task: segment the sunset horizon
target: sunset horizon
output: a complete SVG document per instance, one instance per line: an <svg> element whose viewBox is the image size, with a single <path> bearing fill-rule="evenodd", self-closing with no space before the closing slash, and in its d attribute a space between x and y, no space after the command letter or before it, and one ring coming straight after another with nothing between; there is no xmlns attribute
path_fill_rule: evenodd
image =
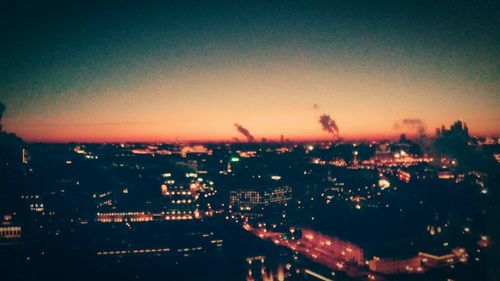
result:
<svg viewBox="0 0 500 281"><path fill-rule="evenodd" d="M180 140L200 140L231 139L240 135L232 124L239 122L259 138L272 138L283 134L292 138L321 138L328 135L317 122L321 114L327 114L338 124L340 136L351 139L362 139L374 136L391 137L404 133L414 134L411 128L394 129L394 124L405 119L420 119L431 137L435 129L460 119L468 123L472 133L483 136L498 136L500 116L498 93L500 89L497 62L500 58L496 49L494 22L485 6L393 4L376 5L359 3L343 4L334 2L296 3L284 6L267 3L222 3L189 5L179 2L138 5L117 5L96 2L74 7L56 2L16 9L3 17L5 42L0 62L0 101L6 105L3 127L29 141ZM440 8L454 11L440 16L432 11ZM383 7L402 10L406 18Z"/></svg>
<svg viewBox="0 0 500 281"><path fill-rule="evenodd" d="M495 281L500 277L500 23L500 0L463 1L347 0L193 0L8 0L0 6L0 234L0 281L411 281Z"/></svg>

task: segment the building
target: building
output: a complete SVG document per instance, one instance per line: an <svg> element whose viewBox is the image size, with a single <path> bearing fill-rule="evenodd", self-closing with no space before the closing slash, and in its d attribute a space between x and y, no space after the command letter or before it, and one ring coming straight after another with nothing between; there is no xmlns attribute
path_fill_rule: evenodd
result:
<svg viewBox="0 0 500 281"><path fill-rule="evenodd" d="M400 180L405 182L408 183L409 183L411 179L411 175L410 172L406 171L402 169L398 169L397 171L397 175Z"/></svg>
<svg viewBox="0 0 500 281"><path fill-rule="evenodd" d="M166 212L166 216L167 220L174 219L192 219L197 209L195 202L199 197L196 184L176 184L168 186L162 184L162 194L165 198L164 205L164 211Z"/></svg>
<svg viewBox="0 0 500 281"><path fill-rule="evenodd" d="M444 125L440 128L436 128L436 137L437 137L460 136L466 139L469 139L470 135L469 136L469 131L466 123L459 120L459 121L454 122L450 127L450 129L446 129Z"/></svg>
<svg viewBox="0 0 500 281"><path fill-rule="evenodd" d="M22 228L19 226L0 226L0 238L5 239L17 239L21 238L21 234Z"/></svg>
<svg viewBox="0 0 500 281"><path fill-rule="evenodd" d="M369 261L368 260L369 269L374 272L386 274L413 273L424 273L430 268L436 268L448 266L459 262L466 263L468 259L468 254L466 250L462 248L455 248L448 254L438 256L423 252L419 252L417 256L406 259L383 259L376 257Z"/></svg>
<svg viewBox="0 0 500 281"><path fill-rule="evenodd" d="M419 256L407 259L381 259L375 256L372 260L368 261L369 269L374 272L382 273L387 274L410 273L419 273L419 272L423 273L424 269L423 270L421 258Z"/></svg>
<svg viewBox="0 0 500 281"><path fill-rule="evenodd" d="M455 248L448 254L437 256L432 254L421 252L418 253L418 258L420 258L422 262L426 267L433 268L448 266L460 262L465 264L468 260L469 256L467 252L464 248Z"/></svg>
<svg viewBox="0 0 500 281"><path fill-rule="evenodd" d="M306 229L302 229L302 236L301 243L307 248L320 248L324 249L323 254L328 257L328 259L333 261L338 260L362 266L365 264L364 251L361 247L351 242L327 235L318 232L310 229L304 228ZM340 262L337 266L341 269L344 265Z"/></svg>
<svg viewBox="0 0 500 281"><path fill-rule="evenodd" d="M447 169L440 169L437 173L437 175L438 179L445 180L453 180L455 177L454 173L451 171Z"/></svg>
<svg viewBox="0 0 500 281"><path fill-rule="evenodd" d="M146 222L154 220L155 215L150 213L144 212L108 212L102 213L98 212L96 216L96 221L100 222L109 223L133 222Z"/></svg>
<svg viewBox="0 0 500 281"><path fill-rule="evenodd" d="M12 216L8 215L6 215L3 220L0 226L0 239L17 239L21 238L22 229L21 226L16 226L12 224L11 219L12 221Z"/></svg>
<svg viewBox="0 0 500 281"><path fill-rule="evenodd" d="M273 188L269 189L264 192L264 196L265 204L267 205L280 204L284 204L288 202L288 201L292 199L292 190L290 186L280 186Z"/></svg>
<svg viewBox="0 0 500 281"><path fill-rule="evenodd" d="M232 208L237 209L241 211L249 211L261 207L273 206L286 204L290 200L292 199L292 189L289 185L284 185L260 190L256 188L243 188L231 190L229 196L229 206Z"/></svg>
<svg viewBox="0 0 500 281"><path fill-rule="evenodd" d="M230 191L229 197L229 206L232 208L236 208L240 210L250 210L254 209L259 206L263 204L263 200L261 197L261 192L255 190L247 189L238 189Z"/></svg>
<svg viewBox="0 0 500 281"><path fill-rule="evenodd" d="M162 203L162 213L166 220L184 220L199 219L205 216L211 216L217 213L220 213L220 210L214 210L213 208L211 199L217 192L212 181L204 180L195 173L187 173L184 179L180 179L177 181L171 179L166 181L161 185Z"/></svg>

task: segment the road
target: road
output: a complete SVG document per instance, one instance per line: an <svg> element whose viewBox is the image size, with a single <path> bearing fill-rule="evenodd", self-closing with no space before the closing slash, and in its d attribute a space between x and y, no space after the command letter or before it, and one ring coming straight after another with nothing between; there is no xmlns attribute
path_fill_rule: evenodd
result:
<svg viewBox="0 0 500 281"><path fill-rule="evenodd" d="M287 248L315 262L335 271L342 271L351 277L366 278L366 280L383 280L383 278L364 268L364 264L359 264L360 262L358 258L358 263L353 260L353 255L348 252L340 251L333 246L331 241L337 238L316 234L312 231L308 230L306 235L303 235L302 239L288 240L283 238L283 233L270 231L263 229L254 228L247 224L243 224L243 228L246 230L263 239L270 240L276 244ZM351 248L347 247L346 250L352 250Z"/></svg>

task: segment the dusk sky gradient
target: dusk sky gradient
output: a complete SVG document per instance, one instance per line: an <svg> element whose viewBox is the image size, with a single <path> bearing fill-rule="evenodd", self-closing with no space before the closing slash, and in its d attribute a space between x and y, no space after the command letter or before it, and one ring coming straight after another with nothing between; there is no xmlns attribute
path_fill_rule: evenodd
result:
<svg viewBox="0 0 500 281"><path fill-rule="evenodd" d="M394 137L405 131L393 125L405 118L419 118L425 123L429 136L442 124L448 125L458 119L465 120L474 134L500 135L500 10L497 1L442 2L398 1L313 1L288 3L279 1L192 1L87 1L80 3L51 1L35 4L17 0L0 8L0 31L3 39L0 48L0 101L7 105L2 127L29 141L150 141L229 140L240 136L232 124L241 123L257 138L278 139L281 134L293 139L330 138L318 122L320 114L329 114L337 123L342 137L349 139Z"/></svg>

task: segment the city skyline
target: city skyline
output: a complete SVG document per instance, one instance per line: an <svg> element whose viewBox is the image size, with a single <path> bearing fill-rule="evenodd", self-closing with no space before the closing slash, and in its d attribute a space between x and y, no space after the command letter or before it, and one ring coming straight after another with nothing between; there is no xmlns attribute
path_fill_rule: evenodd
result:
<svg viewBox="0 0 500 281"><path fill-rule="evenodd" d="M421 120L427 135L434 136L434 129L460 119L467 123L475 135L498 135L499 108L498 45L499 33L492 2L470 3L411 4L386 2L378 5L359 2L348 4L336 2L295 3L287 5L263 3L153 3L145 5L121 5L117 2L76 4L74 8L56 1L27 7L13 4L2 12L2 30L8 43L0 47L0 99L7 107L3 120L4 128L30 142L101 142L148 141L157 142L188 141L228 141L236 137L245 139L232 124L237 123L248 129L259 142L262 138L278 140L282 135L293 140L332 140L331 134L323 130L319 122L320 115L326 114L336 121L342 138L349 140L395 138L402 133L415 136L421 133L413 126L399 126L405 119Z"/></svg>
<svg viewBox="0 0 500 281"><path fill-rule="evenodd" d="M500 91L500 2L489 0L472 1L311 0L283 1L103 0L69 1L61 0L27 1L2 2L0 13L0 245L0 281L174 280L178 281L496 281L500 275Z"/></svg>

